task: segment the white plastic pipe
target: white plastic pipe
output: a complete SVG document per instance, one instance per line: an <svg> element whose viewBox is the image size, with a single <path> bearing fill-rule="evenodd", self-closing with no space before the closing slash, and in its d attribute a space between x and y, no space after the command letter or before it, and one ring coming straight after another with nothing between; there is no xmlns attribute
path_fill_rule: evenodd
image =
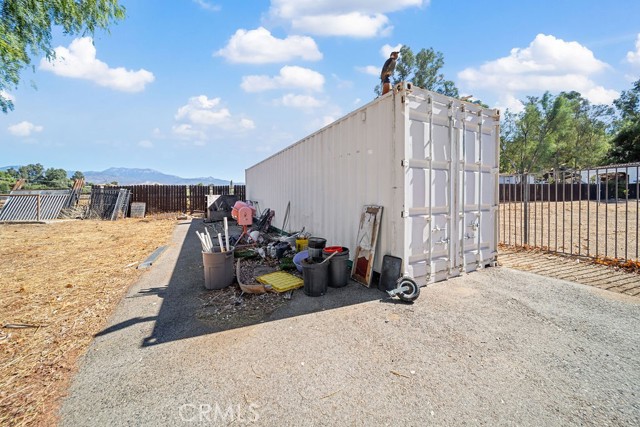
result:
<svg viewBox="0 0 640 427"><path fill-rule="evenodd" d="M206 240L209 246L209 252L213 252L213 244L211 238L211 237L207 228L205 228L206 236Z"/></svg>
<svg viewBox="0 0 640 427"><path fill-rule="evenodd" d="M227 217L224 217L224 227L226 243L226 251L230 250L229 249L229 235L228 226Z"/></svg>
<svg viewBox="0 0 640 427"><path fill-rule="evenodd" d="M225 247L224 247L221 235L221 233L218 233L218 238L219 244L221 248L221 252L225 252Z"/></svg>
<svg viewBox="0 0 640 427"><path fill-rule="evenodd" d="M196 233L200 241L201 241L203 252L210 252L210 249L208 244L206 241L206 237L204 233L200 234L197 230Z"/></svg>

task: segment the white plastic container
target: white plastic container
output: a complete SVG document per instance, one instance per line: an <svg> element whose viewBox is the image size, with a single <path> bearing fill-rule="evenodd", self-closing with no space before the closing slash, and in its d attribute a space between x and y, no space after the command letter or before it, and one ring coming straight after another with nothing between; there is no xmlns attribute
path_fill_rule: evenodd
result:
<svg viewBox="0 0 640 427"><path fill-rule="evenodd" d="M403 273L412 277L422 284L447 279L491 264L497 257L499 134L499 112L404 84L398 84L392 91L246 170L247 199L257 201L260 207L275 209L274 226L281 222L290 201L289 229L302 229L327 239L327 245L342 245L354 251L361 212L364 205L381 205L383 209L374 270L380 272L383 255L388 254L403 258Z"/></svg>

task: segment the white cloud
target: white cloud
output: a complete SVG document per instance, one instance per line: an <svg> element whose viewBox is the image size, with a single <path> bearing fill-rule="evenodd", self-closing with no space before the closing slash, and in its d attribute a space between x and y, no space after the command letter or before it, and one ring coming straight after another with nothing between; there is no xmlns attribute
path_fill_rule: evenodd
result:
<svg viewBox="0 0 640 427"><path fill-rule="evenodd" d="M335 15L326 15L304 16L292 20L291 25L294 31L303 31L312 34L322 36L344 36L358 38L371 38L376 36L389 34L393 27L388 25L389 20L388 17L382 14L375 14L369 15L358 12L352 12L347 14Z"/></svg>
<svg viewBox="0 0 640 427"><path fill-rule="evenodd" d="M204 140L214 136L222 136L219 131L227 131L226 137L230 133L241 133L255 128L254 122L246 117L240 117L232 115L229 109L223 106L220 98L209 98L203 94L189 99L186 105L179 108L175 116L176 123L172 128L172 133L177 136L186 139L195 139Z"/></svg>
<svg viewBox="0 0 640 427"><path fill-rule="evenodd" d="M601 86L596 86L586 90L583 94L587 99L596 104L610 104L619 97L620 93L614 90L608 89Z"/></svg>
<svg viewBox="0 0 640 427"><path fill-rule="evenodd" d="M143 148L153 148L153 144L152 141L148 140L142 140L138 142L138 146L142 147Z"/></svg>
<svg viewBox="0 0 640 427"><path fill-rule="evenodd" d="M35 125L33 123L26 121L21 122L10 126L9 125L8 130L12 135L20 137L29 137L34 133L43 131L43 126Z"/></svg>
<svg viewBox="0 0 640 427"><path fill-rule="evenodd" d="M3 90L0 90L0 96L12 102L15 102L15 97L7 92Z"/></svg>
<svg viewBox="0 0 640 427"><path fill-rule="evenodd" d="M332 73L331 76L334 82L333 87L337 89L350 89L354 87L354 85L353 81L349 80L342 79L338 74Z"/></svg>
<svg viewBox="0 0 640 427"><path fill-rule="evenodd" d="M306 36L289 36L284 39L275 38L264 26L257 29L249 31L240 28L230 39L225 47L214 53L215 56L222 56L234 63L243 63L258 64L284 62L297 58L309 61L316 61L322 59L322 55L313 39Z"/></svg>
<svg viewBox="0 0 640 427"><path fill-rule="evenodd" d="M203 9L216 12L221 10L221 6L216 4L210 3L204 0L193 0L194 2L195 3Z"/></svg>
<svg viewBox="0 0 640 427"><path fill-rule="evenodd" d="M362 73L378 77L380 76L381 69L384 62L382 60L379 66L371 65L360 67L356 67L356 70ZM388 45L390 44L386 44L381 47L379 52L384 61L390 57L391 52L398 51L402 48L403 44L398 44L394 46Z"/></svg>
<svg viewBox="0 0 640 427"><path fill-rule="evenodd" d="M380 66L369 65L369 66L360 67L356 67L356 70L362 73L378 77L380 76L382 65Z"/></svg>
<svg viewBox="0 0 640 427"><path fill-rule="evenodd" d="M508 110L516 114L524 111L524 104L517 98L511 94L505 94L499 98L498 103L494 107L500 109L498 110L504 111Z"/></svg>
<svg viewBox="0 0 640 427"><path fill-rule="evenodd" d="M323 116L322 121L322 127L326 126L336 121L336 118L332 116Z"/></svg>
<svg viewBox="0 0 640 427"><path fill-rule="evenodd" d="M172 126L172 130L173 134L184 139L204 139L207 137L203 131L194 129L193 125L182 123L184 124L179 124Z"/></svg>
<svg viewBox="0 0 640 427"><path fill-rule="evenodd" d="M343 13L355 10L360 10L364 13L385 13L397 11L412 7L418 7L429 4L429 1L419 0L398 0L391 2L387 0L271 0L271 13L275 15L287 18L304 15L315 15L332 12L339 13Z"/></svg>
<svg viewBox="0 0 640 427"><path fill-rule="evenodd" d="M296 66L286 66L281 68L279 75L272 77L261 75L245 76L242 80L241 87L246 92L259 92L273 89L284 88L290 89L297 88L318 92L322 91L325 80L323 75L310 69Z"/></svg>
<svg viewBox="0 0 640 427"><path fill-rule="evenodd" d="M135 71L126 69L122 67L113 68L96 58L96 49L90 37L84 37L73 40L68 48L60 46L54 49L56 58L50 62L44 57L40 62L40 69L52 72L59 76L89 80L99 85L126 92L139 92L144 90L146 84L153 82L155 78L151 72L143 69Z"/></svg>
<svg viewBox="0 0 640 427"><path fill-rule="evenodd" d="M398 44L394 46L388 45L390 44L385 44L385 45L381 47L380 52L381 55L385 60L389 58L392 52L396 51L400 51L400 50L403 46L402 44Z"/></svg>
<svg viewBox="0 0 640 427"><path fill-rule="evenodd" d="M392 28L388 23L390 19L384 14L402 10L413 7L421 7L429 4L429 0L399 0L395 1L373 0L271 0L270 16L275 19L288 22L294 30L310 34L329 36L374 37L388 34Z"/></svg>
<svg viewBox="0 0 640 427"><path fill-rule="evenodd" d="M247 130L254 129L255 127L255 123L250 119L245 118L241 118L239 122L239 125L241 129L245 129Z"/></svg>
<svg viewBox="0 0 640 427"><path fill-rule="evenodd" d="M597 59L589 49L576 42L567 42L550 35L538 34L527 48L513 48L509 55L486 63L477 68L468 68L458 73L458 77L469 90L487 89L495 92L502 102L507 101L517 95L531 95L535 92L548 90L552 92L576 90L593 103L610 103L618 96L618 92L601 87L591 79L592 75L610 68L607 64Z"/></svg>
<svg viewBox="0 0 640 427"><path fill-rule="evenodd" d="M629 51L626 56L627 61L632 64L640 66L640 34L638 34L637 39L635 45L635 51Z"/></svg>
<svg viewBox="0 0 640 427"><path fill-rule="evenodd" d="M299 109L310 109L317 108L325 104L323 101L319 100L312 96L304 95L291 94L287 94L280 98L277 103L282 105L288 107Z"/></svg>
<svg viewBox="0 0 640 427"><path fill-rule="evenodd" d="M193 124L206 125L221 125L229 120L231 115L227 108L214 109L220 104L220 98L209 99L203 95L190 98L188 103L186 105L179 108L175 117L176 120L184 119Z"/></svg>

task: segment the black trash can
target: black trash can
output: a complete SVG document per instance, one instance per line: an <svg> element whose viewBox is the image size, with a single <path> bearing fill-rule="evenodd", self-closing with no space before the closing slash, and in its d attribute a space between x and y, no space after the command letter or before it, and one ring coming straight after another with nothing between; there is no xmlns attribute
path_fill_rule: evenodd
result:
<svg viewBox="0 0 640 427"><path fill-rule="evenodd" d="M327 290L328 280L328 272L329 262L315 262L307 257L301 261L301 263L303 270L303 291L308 296L315 297L324 295Z"/></svg>
<svg viewBox="0 0 640 427"><path fill-rule="evenodd" d="M308 240L308 246L307 250L310 258L317 261L322 261L323 256L322 255L322 251L325 247L326 243L326 239L318 237L310 237Z"/></svg>
<svg viewBox="0 0 640 427"><path fill-rule="evenodd" d="M328 258L331 254L336 253L329 261L328 279L329 278L328 286L336 288L347 286L350 275L350 270L348 266L349 256L349 249L345 247L335 246L324 248L323 251L323 259Z"/></svg>

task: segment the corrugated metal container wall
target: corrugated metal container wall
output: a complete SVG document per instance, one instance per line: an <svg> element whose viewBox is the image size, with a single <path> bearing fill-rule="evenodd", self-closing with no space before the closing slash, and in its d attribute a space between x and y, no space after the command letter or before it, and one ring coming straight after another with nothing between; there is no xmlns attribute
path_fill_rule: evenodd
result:
<svg viewBox="0 0 640 427"><path fill-rule="evenodd" d="M374 268L379 273L384 253L402 257L404 273L427 282L458 275L463 270L470 271L495 259L497 240L497 183L499 119L495 110L484 110L478 106L401 84L393 92L374 101L250 168L246 170L247 199L257 201L261 207L275 209L274 225L281 226L288 202L292 203L288 229L299 230L304 227L314 235L326 238L329 245L341 245L355 249L360 216L364 205L384 206Z"/></svg>

